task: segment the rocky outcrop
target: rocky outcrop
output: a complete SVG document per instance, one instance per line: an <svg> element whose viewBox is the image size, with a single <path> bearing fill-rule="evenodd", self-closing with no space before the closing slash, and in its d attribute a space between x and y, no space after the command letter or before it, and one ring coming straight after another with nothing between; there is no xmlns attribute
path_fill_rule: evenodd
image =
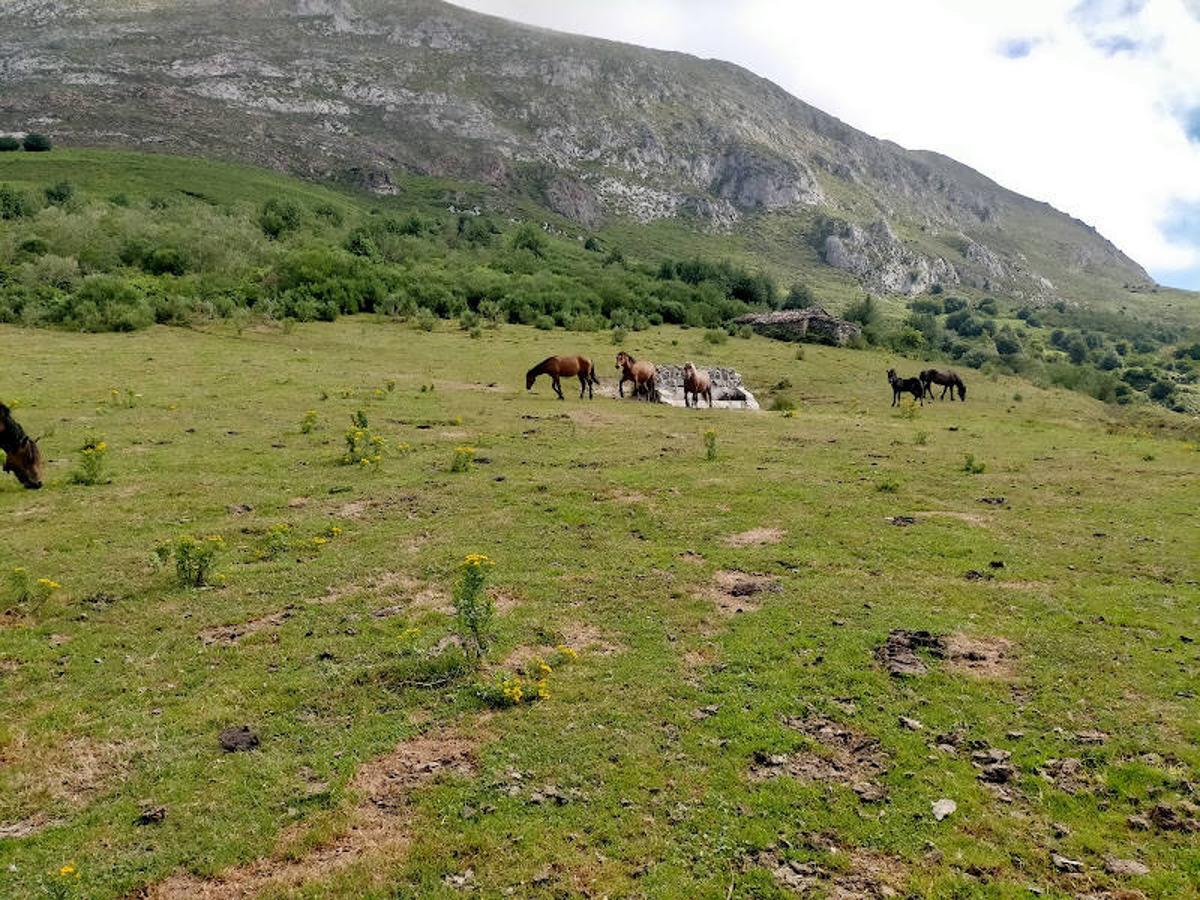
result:
<svg viewBox="0 0 1200 900"><path fill-rule="evenodd" d="M760 408L754 396L745 386L741 374L731 368L714 367L702 370L708 372L712 383L713 408L757 410ZM656 382L660 402L667 405L685 407L683 384L683 366L670 364L656 366L657 371ZM707 408L707 402L702 399L700 403L702 408Z"/></svg>
<svg viewBox="0 0 1200 900"><path fill-rule="evenodd" d="M882 292L913 296L927 291L933 284L950 285L960 283L959 275L954 266L941 257L930 258L911 249L900 241L885 220L879 220L864 228L855 224L844 224L825 238L821 251L823 260L831 266L852 273L869 287Z"/></svg>
<svg viewBox="0 0 1200 900"><path fill-rule="evenodd" d="M818 306L812 306L804 309L775 311L770 313L744 315L735 320L739 324L749 325L754 331L765 336L783 340L822 343L843 346L861 337L861 329L858 324L837 318Z"/></svg>
<svg viewBox="0 0 1200 900"><path fill-rule="evenodd" d="M596 228L603 223L604 217L600 199L592 188L576 179L561 174L552 178L544 190L544 198L548 207L563 216L589 228Z"/></svg>

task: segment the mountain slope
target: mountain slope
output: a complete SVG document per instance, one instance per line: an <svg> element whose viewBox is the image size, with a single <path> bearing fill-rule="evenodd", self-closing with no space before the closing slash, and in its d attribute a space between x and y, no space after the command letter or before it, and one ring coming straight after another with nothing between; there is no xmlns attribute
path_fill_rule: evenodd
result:
<svg viewBox="0 0 1200 900"><path fill-rule="evenodd" d="M67 143L127 146L215 156L358 183L381 193L395 192L392 173L406 171L485 183L500 192L518 190L589 229L613 219L652 220L679 216L709 230L737 230L764 216L778 217L816 250L821 260L855 276L872 289L904 295L957 284L1036 301L1135 302L1151 281L1143 269L1085 224L1003 188L954 160L877 140L798 100L778 87L734 65L521 26L431 0L396 4L373 0L252 0L248 2L17 0L0 10L0 131L47 130Z"/></svg>

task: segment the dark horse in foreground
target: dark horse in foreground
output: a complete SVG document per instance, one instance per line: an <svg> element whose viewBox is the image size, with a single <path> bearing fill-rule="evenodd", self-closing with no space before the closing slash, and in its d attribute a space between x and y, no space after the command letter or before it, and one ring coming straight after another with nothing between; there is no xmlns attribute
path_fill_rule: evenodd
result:
<svg viewBox="0 0 1200 900"><path fill-rule="evenodd" d="M940 370L931 368L920 372L920 379L930 399L934 399L931 384L943 385L943 390L939 399L945 399L947 390L950 390L950 398L953 402L955 390L959 393L959 401L965 401L966 391L965 384L957 373L952 370Z"/></svg>
<svg viewBox="0 0 1200 900"><path fill-rule="evenodd" d="M560 381L561 377L578 377L580 382L580 399L584 397L585 390L590 400L592 396L592 386L600 383L595 373L594 366L589 358L582 356L553 356L546 359L528 371L526 377L526 390L531 390L538 376L545 374L550 376L553 388L560 400L564 399Z"/></svg>
<svg viewBox="0 0 1200 900"><path fill-rule="evenodd" d="M0 404L0 448L5 452L4 472L11 472L24 487L30 489L42 488L44 463L36 440L28 436L22 428L12 417L9 409L5 404Z"/></svg>
<svg viewBox="0 0 1200 900"><path fill-rule="evenodd" d="M923 405L925 386L921 378L917 377L907 378L900 378L894 369L889 369L887 373L887 379L893 390L893 399L892 406L896 406L902 393L909 393Z"/></svg>

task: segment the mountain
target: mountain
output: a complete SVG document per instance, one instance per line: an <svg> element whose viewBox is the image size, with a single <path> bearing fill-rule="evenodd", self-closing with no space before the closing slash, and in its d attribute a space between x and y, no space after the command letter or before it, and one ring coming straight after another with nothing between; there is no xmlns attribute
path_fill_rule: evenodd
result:
<svg viewBox="0 0 1200 900"><path fill-rule="evenodd" d="M1088 226L1048 206L1010 191L954 160L876 139L805 103L737 65L518 25L432 0L192 0L9 0L0 9L0 132L47 131L63 144L113 146L231 159L394 194L400 172L484 184L498 196L517 191L588 230L616 222L673 219L699 230L736 233L763 228L877 291L905 295L956 285L1033 301L1131 302L1155 289L1146 271Z"/></svg>

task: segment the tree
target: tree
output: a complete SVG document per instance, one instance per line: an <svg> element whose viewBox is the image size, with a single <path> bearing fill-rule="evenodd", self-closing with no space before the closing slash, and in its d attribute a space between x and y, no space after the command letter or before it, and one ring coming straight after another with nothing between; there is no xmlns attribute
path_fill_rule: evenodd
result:
<svg viewBox="0 0 1200 900"><path fill-rule="evenodd" d="M782 309L804 309L813 305L813 300L811 292L805 284L798 282L791 285L782 305Z"/></svg>
<svg viewBox="0 0 1200 900"><path fill-rule="evenodd" d="M528 250L534 257L542 258L546 252L547 242L540 230L530 223L525 223L513 234L510 243L513 250Z"/></svg>
<svg viewBox="0 0 1200 900"><path fill-rule="evenodd" d="M52 143L49 137L41 133L31 132L26 135L23 141L24 149L28 152L46 152L52 150Z"/></svg>
<svg viewBox="0 0 1200 900"><path fill-rule="evenodd" d="M1088 348L1086 343L1080 335L1074 335L1070 340L1065 349L1072 363L1078 365L1082 364L1087 359L1088 353Z"/></svg>
<svg viewBox="0 0 1200 900"><path fill-rule="evenodd" d="M10 152L19 150L21 146L21 142L13 136L0 136L0 152Z"/></svg>

